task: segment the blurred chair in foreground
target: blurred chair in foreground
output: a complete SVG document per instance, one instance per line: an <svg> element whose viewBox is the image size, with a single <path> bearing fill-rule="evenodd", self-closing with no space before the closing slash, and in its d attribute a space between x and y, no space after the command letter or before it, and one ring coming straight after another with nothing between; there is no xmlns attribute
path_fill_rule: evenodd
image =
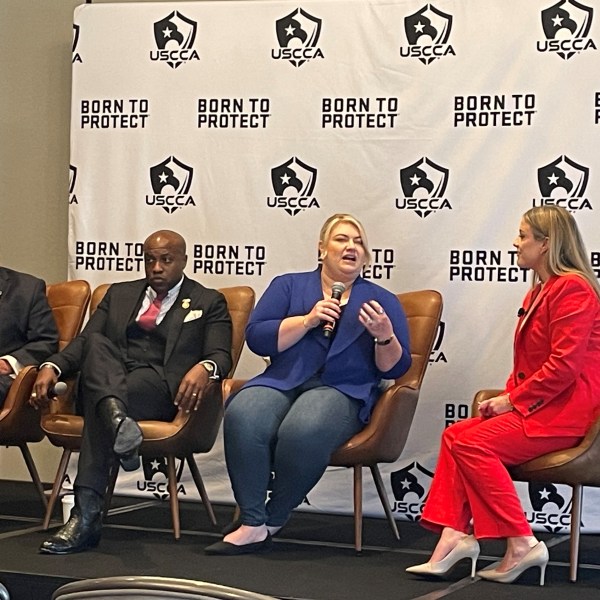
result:
<svg viewBox="0 0 600 600"><path fill-rule="evenodd" d="M97 579L93 579L71 582L60 587L53 594L51 600L111 600L119 598L126 598L130 600L148 600L148 598L158 598L166 600L276 600L275 597L235 588L206 582L164 577L138 576L117 576Z"/></svg>

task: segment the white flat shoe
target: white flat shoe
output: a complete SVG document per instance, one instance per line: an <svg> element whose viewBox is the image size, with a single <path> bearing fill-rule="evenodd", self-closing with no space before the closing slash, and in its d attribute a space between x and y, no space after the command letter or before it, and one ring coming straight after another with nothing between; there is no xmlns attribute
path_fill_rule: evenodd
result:
<svg viewBox="0 0 600 600"><path fill-rule="evenodd" d="M480 547L478 542L473 536L469 535L462 538L454 548L445 558L437 562L429 562L407 568L406 572L419 575L434 576L444 576L460 561L466 558L471 558L471 578L474 578L476 569L476 562L480 552Z"/></svg>
<svg viewBox="0 0 600 600"><path fill-rule="evenodd" d="M544 586L545 576L545 571L549 558L548 550L544 542L538 542L514 567L507 571L503 572L499 572L494 568L489 568L480 571L476 574L483 579L503 583L512 583L526 570L532 567L540 567L540 586Z"/></svg>

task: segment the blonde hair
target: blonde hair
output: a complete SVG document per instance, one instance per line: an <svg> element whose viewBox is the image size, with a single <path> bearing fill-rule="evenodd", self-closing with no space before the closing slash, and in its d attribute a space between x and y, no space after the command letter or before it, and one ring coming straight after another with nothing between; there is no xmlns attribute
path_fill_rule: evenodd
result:
<svg viewBox="0 0 600 600"><path fill-rule="evenodd" d="M319 238L319 246L326 246L330 239L334 228L341 223L348 223L354 226L358 231L362 240L362 245L365 252L365 265L369 265L371 261L371 255L366 234L364 227L360 221L352 215L345 213L336 213L328 218L323 225L320 231ZM324 256L320 254L320 259L324 258Z"/></svg>
<svg viewBox="0 0 600 600"><path fill-rule="evenodd" d="M548 249L546 263L546 267L551 275L577 274L587 280L600 299L600 284L591 266L587 252L574 217L566 209L553 205L533 207L523 215L523 219L531 228L534 238L539 241L548 238ZM539 277L534 273L534 286Z"/></svg>

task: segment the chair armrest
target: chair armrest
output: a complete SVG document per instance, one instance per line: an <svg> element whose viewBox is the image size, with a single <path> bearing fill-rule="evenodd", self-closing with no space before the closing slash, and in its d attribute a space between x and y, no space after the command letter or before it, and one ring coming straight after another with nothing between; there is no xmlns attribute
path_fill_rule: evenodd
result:
<svg viewBox="0 0 600 600"><path fill-rule="evenodd" d="M227 378L222 380L223 402L226 403L230 396L238 392L241 388L248 380L242 379L229 379Z"/></svg>
<svg viewBox="0 0 600 600"><path fill-rule="evenodd" d="M352 466L356 464L363 464L368 465L383 462L393 462L398 459L406 443L416 409L420 390L403 384L394 384L383 392L376 404L368 424L359 432L334 452L329 463L334 466Z"/></svg>
<svg viewBox="0 0 600 600"><path fill-rule="evenodd" d="M479 416L479 403L483 401L494 397L502 393L503 389L484 389L480 390L476 393L472 403L471 412L471 416Z"/></svg>

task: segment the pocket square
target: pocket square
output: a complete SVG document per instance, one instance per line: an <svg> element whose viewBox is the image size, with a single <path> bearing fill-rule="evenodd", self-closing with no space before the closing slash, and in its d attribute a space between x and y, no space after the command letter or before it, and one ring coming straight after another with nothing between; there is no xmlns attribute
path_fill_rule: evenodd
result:
<svg viewBox="0 0 600 600"><path fill-rule="evenodd" d="M186 316L183 321L184 323L192 321L197 319L201 317L204 311L200 310L191 310Z"/></svg>

